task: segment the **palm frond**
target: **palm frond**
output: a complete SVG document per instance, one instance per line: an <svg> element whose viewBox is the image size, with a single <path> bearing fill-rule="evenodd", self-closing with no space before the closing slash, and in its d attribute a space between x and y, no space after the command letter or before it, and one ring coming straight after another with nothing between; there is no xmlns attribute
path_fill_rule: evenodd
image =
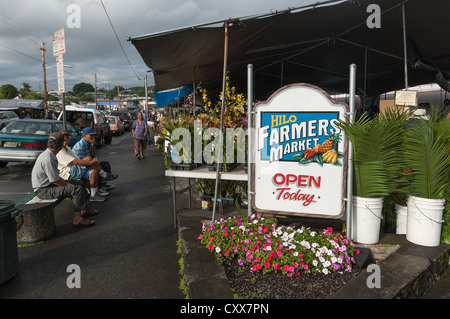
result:
<svg viewBox="0 0 450 319"><path fill-rule="evenodd" d="M433 127L429 125L426 121L422 121L409 128L405 141L405 147L404 158L406 162L412 170L410 192L416 196L426 198L442 198L446 189L449 184L449 175L450 159L448 155L448 147L443 135L436 136Z"/></svg>
<svg viewBox="0 0 450 319"><path fill-rule="evenodd" d="M356 195L366 197L383 196L389 194L395 186L395 178L402 168L402 164L398 159L403 141L404 135L404 131L403 127L406 114L399 111L387 110L384 114L380 114L371 120L365 113L360 119L353 123L339 121L336 126L345 131L354 148L353 158L355 171L355 179L356 185L355 189Z"/></svg>

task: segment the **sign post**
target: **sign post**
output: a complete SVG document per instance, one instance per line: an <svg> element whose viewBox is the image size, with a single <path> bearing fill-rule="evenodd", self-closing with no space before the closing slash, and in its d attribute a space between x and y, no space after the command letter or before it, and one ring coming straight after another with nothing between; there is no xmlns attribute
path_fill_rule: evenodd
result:
<svg viewBox="0 0 450 319"><path fill-rule="evenodd" d="M64 27L52 33L53 35L53 54L56 58L58 89L58 93L62 95L62 104L63 120L63 124L64 130L67 130L66 123L65 100L65 93L64 72L63 55L66 51L65 42L65 36Z"/></svg>
<svg viewBox="0 0 450 319"><path fill-rule="evenodd" d="M334 102L326 92L315 86L304 84L294 84L283 87L273 94L267 101L258 103L255 107L254 135L253 142L255 153L253 160L252 189L253 193L252 206L254 210L262 213L267 212L284 215L301 215L306 217L341 218L345 211L347 155L348 143L344 133L335 126L338 119L344 120L348 112L347 104Z"/></svg>

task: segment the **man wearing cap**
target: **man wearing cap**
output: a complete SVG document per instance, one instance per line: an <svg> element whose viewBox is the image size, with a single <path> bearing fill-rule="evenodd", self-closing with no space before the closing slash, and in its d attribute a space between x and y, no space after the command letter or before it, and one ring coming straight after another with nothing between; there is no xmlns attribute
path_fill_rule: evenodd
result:
<svg viewBox="0 0 450 319"><path fill-rule="evenodd" d="M93 159L96 159L95 152L95 137L96 133L91 127L87 127L82 130L83 137L76 143L72 149L76 155L79 159L83 159L89 157ZM101 176L101 181L107 181L112 180L118 177L117 173L116 175L109 172L105 172L105 168L110 166L108 162L104 161L100 161L99 164L102 169L99 173L100 178Z"/></svg>
<svg viewBox="0 0 450 319"><path fill-rule="evenodd" d="M56 156L58 160L58 167L60 176L66 180L90 180L90 188L91 192L90 201L103 201L107 200L104 196L110 195L105 190L103 193L98 190L98 181L99 177L98 175L101 170L97 159L93 159L90 157L79 159L73 151L68 145L70 142L70 138L71 134L69 132L63 131L64 139L64 144L62 149Z"/></svg>
<svg viewBox="0 0 450 319"><path fill-rule="evenodd" d="M91 226L95 224L95 221L87 218L98 213L97 211L87 211L86 191L84 186L64 180L59 176L58 163L56 156L63 146L64 140L63 134L59 132L49 134L47 149L39 155L33 167L31 177L32 187L38 198L43 199L53 199L69 197L72 198L74 211L73 225L78 227L85 226Z"/></svg>

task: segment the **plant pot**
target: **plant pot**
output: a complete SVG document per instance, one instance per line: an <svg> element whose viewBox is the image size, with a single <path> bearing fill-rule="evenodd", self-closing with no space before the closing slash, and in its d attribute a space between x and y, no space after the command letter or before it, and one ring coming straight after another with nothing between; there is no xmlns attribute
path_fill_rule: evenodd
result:
<svg viewBox="0 0 450 319"><path fill-rule="evenodd" d="M178 164L172 163L171 162L170 167L173 170L192 170L201 166L201 164L195 163L182 163Z"/></svg>
<svg viewBox="0 0 450 319"><path fill-rule="evenodd" d="M363 244L374 244L379 241L379 237L381 225L383 197L373 198L369 198L353 196L352 230L352 239L357 242Z"/></svg>
<svg viewBox="0 0 450 319"><path fill-rule="evenodd" d="M227 162L226 167L226 172L228 172L232 170L237 167L237 163L232 163L228 164ZM214 165L208 165L208 170L211 171L216 171L217 169L216 164L212 164ZM224 165L220 165L219 164L220 172L224 172L225 170Z"/></svg>
<svg viewBox="0 0 450 319"><path fill-rule="evenodd" d="M395 206L396 220L396 234L406 234L407 216L407 206L400 205L396 204Z"/></svg>
<svg viewBox="0 0 450 319"><path fill-rule="evenodd" d="M234 206L237 196L238 198L239 194L232 194L234 195L223 196L221 199L222 203L231 204L233 204Z"/></svg>
<svg viewBox="0 0 450 319"><path fill-rule="evenodd" d="M212 201L214 200L214 196L213 194L205 193L201 192L199 196L202 201Z"/></svg>
<svg viewBox="0 0 450 319"><path fill-rule="evenodd" d="M419 245L431 247L439 246L440 242L443 219L443 215L445 200L443 199L432 199L410 196L407 203L407 220L406 239L411 242Z"/></svg>

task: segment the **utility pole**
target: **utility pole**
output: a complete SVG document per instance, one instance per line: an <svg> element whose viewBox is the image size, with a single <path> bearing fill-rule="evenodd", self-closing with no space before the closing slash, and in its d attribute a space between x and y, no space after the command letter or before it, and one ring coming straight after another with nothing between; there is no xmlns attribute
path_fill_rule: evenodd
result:
<svg viewBox="0 0 450 319"><path fill-rule="evenodd" d="M36 44L40 44L40 48L42 55L42 63L43 73L44 91L44 95L45 113L45 117L47 117L48 113L47 93L46 79L45 54L46 49L45 48L45 42L41 41L40 43L34 43Z"/></svg>
<svg viewBox="0 0 450 319"><path fill-rule="evenodd" d="M93 73L95 78L95 84L94 88L95 98L95 109L99 108L97 106L97 76L96 74L97 72L91 72L91 74Z"/></svg>
<svg viewBox="0 0 450 319"><path fill-rule="evenodd" d="M118 106L118 110L120 110L120 105L119 90L119 85L117 85L117 96Z"/></svg>

